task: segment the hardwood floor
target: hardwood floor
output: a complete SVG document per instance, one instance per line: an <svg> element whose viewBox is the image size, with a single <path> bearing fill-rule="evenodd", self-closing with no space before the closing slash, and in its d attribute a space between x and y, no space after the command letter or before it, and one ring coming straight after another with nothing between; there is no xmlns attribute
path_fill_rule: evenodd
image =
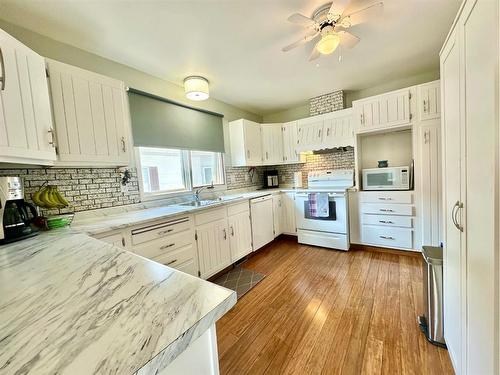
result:
<svg viewBox="0 0 500 375"><path fill-rule="evenodd" d="M453 374L447 351L429 344L419 329L416 318L422 311L422 277L420 256L371 250L343 252L300 245L290 238L283 237L248 260L244 265L268 276L238 302L217 324L220 374L432 374Z"/></svg>

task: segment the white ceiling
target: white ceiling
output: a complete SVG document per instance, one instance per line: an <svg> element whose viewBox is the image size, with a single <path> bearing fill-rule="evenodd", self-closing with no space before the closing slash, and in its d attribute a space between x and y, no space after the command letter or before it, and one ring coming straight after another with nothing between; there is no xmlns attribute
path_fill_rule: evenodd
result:
<svg viewBox="0 0 500 375"><path fill-rule="evenodd" d="M200 0L196 1L136 0L65 1L61 0L2 0L0 17L7 21L181 85L184 77L193 74L204 75L211 83L211 95L215 98L259 114L266 114L299 104L311 97L339 89L357 90L438 68L439 64L438 53L460 4L460 0L384 0L384 14L370 23L352 27L351 32L361 38L361 42L353 49L344 52L343 61L339 64L336 54L322 57L316 62L307 61L313 45L302 46L285 54L280 48L302 37L303 29L286 21L288 15L298 11L309 17L317 7L325 4L327 0ZM374 2L369 0L354 0L351 9Z"/></svg>

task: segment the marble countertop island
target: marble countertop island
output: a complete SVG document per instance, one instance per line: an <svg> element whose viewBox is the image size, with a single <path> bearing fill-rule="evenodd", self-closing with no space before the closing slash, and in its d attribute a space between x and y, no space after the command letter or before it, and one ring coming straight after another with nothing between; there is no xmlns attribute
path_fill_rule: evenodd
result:
<svg viewBox="0 0 500 375"><path fill-rule="evenodd" d="M134 374L147 364L147 375L162 370L236 303L236 296L234 292L138 256L70 229L64 229L43 233L33 238L0 247L0 374Z"/></svg>

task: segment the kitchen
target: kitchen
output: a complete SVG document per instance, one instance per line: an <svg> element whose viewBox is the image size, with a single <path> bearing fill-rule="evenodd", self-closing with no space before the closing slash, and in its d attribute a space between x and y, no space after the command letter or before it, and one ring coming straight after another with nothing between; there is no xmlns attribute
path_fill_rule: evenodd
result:
<svg viewBox="0 0 500 375"><path fill-rule="evenodd" d="M223 14L248 14L248 22L263 23L255 38L262 44L271 28L249 4L216 2L212 6L163 2L119 8L110 3L51 2L61 15L53 18L40 3L7 1L0 17L0 214L0 321L0 372L37 374L62 373L198 374L261 373L500 373L498 315L500 300L498 241L498 140L498 44L498 1L438 1L435 5L415 1L409 6L397 1L264 3L274 26L295 34L276 37L274 55L280 66L267 66L276 78L275 84L258 77L264 68L250 64L244 43L230 44L250 74L204 60L202 54L215 58L217 42L209 52L196 37L182 50L182 39L169 38L170 50L192 51L194 44L203 50L195 58L158 47L164 42L138 14L169 18L165 33L193 13L198 22L190 35L200 34L205 13L220 21L208 33L229 38ZM376 53L370 67L362 64L371 44L390 33L402 36L384 51L395 60L400 48L413 63L411 73ZM440 23L429 43L415 48L427 58L414 62L403 37L416 37L410 26L426 27L427 19L413 20L417 11ZM293 89L282 87L279 69L291 71L294 59L304 77L295 77ZM141 54L133 56L115 48L126 36ZM100 28L107 31L106 41L90 43ZM86 13L82 26L65 22ZM129 28L112 15L117 12L134 27ZM281 49L305 30L312 33ZM252 45L252 39L243 34L231 36ZM377 70L387 66L394 74L378 75ZM387 28L372 28L383 20Z"/></svg>

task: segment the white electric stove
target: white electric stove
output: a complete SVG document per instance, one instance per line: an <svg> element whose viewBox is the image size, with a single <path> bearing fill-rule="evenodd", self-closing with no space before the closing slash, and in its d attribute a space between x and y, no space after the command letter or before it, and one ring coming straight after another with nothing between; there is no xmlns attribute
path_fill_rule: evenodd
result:
<svg viewBox="0 0 500 375"><path fill-rule="evenodd" d="M300 243L347 251L350 247L349 236L348 193L348 189L352 187L354 183L354 170L329 170L308 172L308 188L297 191L295 200L296 208L296 217L298 241ZM328 195L329 212L327 217L321 217L311 216L309 206L310 193L323 193Z"/></svg>

